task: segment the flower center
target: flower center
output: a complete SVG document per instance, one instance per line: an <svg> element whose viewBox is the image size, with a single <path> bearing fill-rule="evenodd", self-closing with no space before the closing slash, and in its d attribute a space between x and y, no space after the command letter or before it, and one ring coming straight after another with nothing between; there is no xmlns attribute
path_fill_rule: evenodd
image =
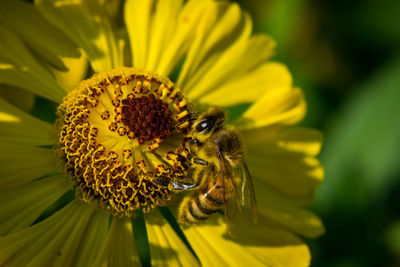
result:
<svg viewBox="0 0 400 267"><path fill-rule="evenodd" d="M160 176L163 180L185 177L188 163L185 157L179 155L189 128L187 103L180 91L170 80L153 73L130 68L121 68L108 72L100 73L81 83L79 87L70 92L58 109L59 118L56 125L58 138L56 152L60 167L74 185L76 194L79 199L103 208L113 214L121 216L133 216L136 210L141 209L146 212L157 206L165 205L172 199L173 191L168 185L164 186L154 182Z"/></svg>
<svg viewBox="0 0 400 267"><path fill-rule="evenodd" d="M172 113L169 109L167 104L161 100L156 98L153 94L130 99L124 99L122 102L122 123L127 126L130 132L138 139L140 144L145 143L143 142L154 140L158 138L164 139L172 134L172 120L171 115Z"/></svg>

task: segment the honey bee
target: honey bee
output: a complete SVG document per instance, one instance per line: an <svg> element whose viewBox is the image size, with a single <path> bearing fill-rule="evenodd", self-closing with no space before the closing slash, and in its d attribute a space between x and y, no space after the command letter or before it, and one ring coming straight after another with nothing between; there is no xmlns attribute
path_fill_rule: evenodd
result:
<svg viewBox="0 0 400 267"><path fill-rule="evenodd" d="M182 201L179 208L179 222L185 224L192 224L205 220L212 214L223 208L225 221L228 233L233 236L237 229L241 217L250 217L244 216L244 211L249 212L255 224L257 217L256 199L253 185L250 174L244 159L244 153L242 144L238 132L233 128L223 126L227 116L220 108L211 108L200 115L193 123L189 135L191 139L186 144L187 157L192 163L193 167L189 170L188 175L193 182L186 182L172 181L172 185L175 190L192 190Z"/></svg>

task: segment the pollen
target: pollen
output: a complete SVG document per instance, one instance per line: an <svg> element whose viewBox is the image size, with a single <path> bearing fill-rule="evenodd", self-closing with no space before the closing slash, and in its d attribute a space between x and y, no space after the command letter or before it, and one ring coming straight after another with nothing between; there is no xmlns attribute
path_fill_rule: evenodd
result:
<svg viewBox="0 0 400 267"><path fill-rule="evenodd" d="M114 215L132 217L138 209L147 212L158 206L168 205L174 195L174 191L169 187L154 182L159 177L177 179L187 174L188 162L180 153L189 129L188 117L190 113L187 101L179 89L168 79L152 73L132 68L122 68L98 74L83 82L66 96L57 113L59 117L56 124L57 144L55 148L58 165L74 186L76 195L80 199L92 205L100 207Z"/></svg>

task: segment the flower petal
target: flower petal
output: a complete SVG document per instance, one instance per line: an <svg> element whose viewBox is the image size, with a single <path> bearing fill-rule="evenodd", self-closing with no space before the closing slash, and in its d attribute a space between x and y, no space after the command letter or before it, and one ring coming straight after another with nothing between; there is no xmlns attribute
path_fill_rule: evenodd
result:
<svg viewBox="0 0 400 267"><path fill-rule="evenodd" d="M148 31L148 51L147 55L142 55L145 59L144 69L153 70L157 72L156 66L163 54L165 49L171 42L171 38L176 30L177 19L183 4L183 0L165 0L163 1L157 1L152 8L154 10L150 16L150 24L148 29L143 29ZM131 11L137 14L141 13L141 10L127 9L124 11L130 14L126 16L127 17L132 17ZM130 39L135 42L139 41L135 37L133 31ZM135 59L135 57L139 51L132 51ZM133 29L135 29L134 25L131 25Z"/></svg>
<svg viewBox="0 0 400 267"><path fill-rule="evenodd" d="M15 187L24 184L48 174L53 173L57 170L55 164L53 151L50 149L39 148L2 142L0 142L1 147L0 156L1 163L0 166L0 189L6 189Z"/></svg>
<svg viewBox="0 0 400 267"><path fill-rule="evenodd" d="M30 227L0 238L0 264L4 265L23 266L70 266L72 260L78 247L77 245L81 239L87 227L93 208L79 200L75 200L50 217L43 221Z"/></svg>
<svg viewBox="0 0 400 267"><path fill-rule="evenodd" d="M210 68L216 64L222 64L227 62L220 58L227 59L234 53L246 49L246 45L251 33L252 26L251 21L247 13L243 12L237 4L222 1L220 2L211 2L205 11L204 17L196 31L196 35L190 47L177 83L184 90L194 94L200 90L194 90L197 86L201 86L200 82L206 82L203 76L208 73Z"/></svg>
<svg viewBox="0 0 400 267"><path fill-rule="evenodd" d="M100 1L89 1L75 0L71 1L59 0L36 0L35 4L44 17L61 30L79 45L86 53L94 70L98 72L112 69L123 65L122 52L115 34L115 28L110 17L107 13Z"/></svg>
<svg viewBox="0 0 400 267"><path fill-rule="evenodd" d="M152 266L159 266L163 265L174 266L200 266L198 261L175 232L167 221L162 216L158 210L156 210L147 216L146 217L146 227L150 245L150 250Z"/></svg>
<svg viewBox="0 0 400 267"><path fill-rule="evenodd" d="M136 245L133 234L131 222L128 218L122 218L114 217L112 225L105 242L101 250L98 254L98 256L94 262L93 266L119 266L123 267L128 266L140 266L141 264L137 250Z"/></svg>
<svg viewBox="0 0 400 267"><path fill-rule="evenodd" d="M263 136L261 129L268 133L268 128L264 127L254 131L260 134L252 134L253 130L244 131L243 136L248 153L246 160L251 173L255 180L258 179L260 183L269 186L283 194L291 197L307 199L312 196L317 186L319 186L323 178L323 169L318 159L314 158L319 152L321 146L322 138L321 134L317 131L306 129L293 129L275 133L275 136Z"/></svg>
<svg viewBox="0 0 400 267"><path fill-rule="evenodd" d="M33 117L13 106L8 103L0 98L0 141L4 142L8 142L28 145L49 145L53 143L53 141L50 137L53 131L53 126L47 123Z"/></svg>
<svg viewBox="0 0 400 267"><path fill-rule="evenodd" d="M303 209L290 206L277 202L272 202L272 199L264 193L265 194L257 194L258 198L258 205L259 213L267 219L276 223L283 226L284 228L299 234L310 238L314 238L319 236L324 233L325 229L319 217L308 211Z"/></svg>
<svg viewBox="0 0 400 267"><path fill-rule="evenodd" d="M283 152L273 155L274 154L267 155L259 153L249 152L249 156L247 157L248 165L254 179L258 179L262 183L271 187L283 194L297 198L307 197L313 194L315 190L320 184L323 178L323 170L320 163L316 158L295 154L288 152Z"/></svg>
<svg viewBox="0 0 400 267"><path fill-rule="evenodd" d="M57 57L61 56L72 57L79 57L79 52L75 44L65 35L45 20L32 4L18 0L13 1L4 2L3 1L0 10L0 22L14 32L20 36L23 41L28 44L31 49L37 54L48 61L50 64L59 69L65 69L63 62Z"/></svg>
<svg viewBox="0 0 400 267"><path fill-rule="evenodd" d="M277 90L267 92L244 113L238 120L234 122L235 126L241 130L268 126L276 124L285 125L289 125L294 124L301 120L304 116L306 111L306 105L303 93L300 89L294 89L289 91Z"/></svg>
<svg viewBox="0 0 400 267"><path fill-rule="evenodd" d="M125 20L131 44L134 66L157 72L157 73L168 77L174 67L180 62L188 48L189 41L193 38L195 27L204 15L204 7L212 1L201 1L195 0L189 1L184 4L182 0L148 1L130 0L126 2L125 11Z"/></svg>
<svg viewBox="0 0 400 267"><path fill-rule="evenodd" d="M301 153L305 155L313 156L317 156L320 151L323 138L322 134L317 130L306 128L299 128L287 129L283 131L276 132L271 136L262 135L270 130L266 127L267 128L252 129L242 132L244 138L247 145L256 149L258 145L263 144L268 145L269 152L272 149L278 152L282 149L296 153Z"/></svg>
<svg viewBox="0 0 400 267"><path fill-rule="evenodd" d="M35 181L16 188L1 190L0 199L0 210L2 211L0 215L0 236L11 232L15 232L30 225L52 204L68 190L71 188L70 183L68 183L64 177L58 176L52 176Z"/></svg>
<svg viewBox="0 0 400 267"><path fill-rule="evenodd" d="M226 229L221 216L212 215L208 220L206 224L194 225L184 228L184 232L195 252L204 266L272 266L276 267L281 266L294 266L299 267L304 266L308 266L310 261L310 254L306 245L297 237L286 231L269 227L261 217L258 226L243 225L239 230L239 235L233 240L228 237L226 233Z"/></svg>
<svg viewBox="0 0 400 267"><path fill-rule="evenodd" d="M287 68L282 64L274 62L269 63L265 63L243 75L237 76L223 83L217 88L202 96L199 100L199 102L212 106L231 106L243 103L249 103L254 102L260 98L265 92L276 90L289 91L292 86L292 78Z"/></svg>
<svg viewBox="0 0 400 267"><path fill-rule="evenodd" d="M171 29L172 34L168 34L163 33L162 36L167 39L163 42L159 43L153 42L162 52L156 62L151 54L149 57L149 64L148 68L152 70L152 66L151 62L155 61L154 71L165 76L169 76L172 71L182 59L189 48L189 44L192 40L194 38L196 26L198 25L205 13L206 8L211 2L207 0L192 0L185 3L176 18L169 17L168 19L173 21L177 19L174 30ZM153 31L160 31L160 30L153 26ZM171 21L169 21L166 25L171 25ZM163 1L159 1L159 3L163 3Z"/></svg>
<svg viewBox="0 0 400 267"><path fill-rule="evenodd" d="M89 68L88 61L86 56L83 51L81 57L77 58L68 58L64 57L60 59L62 60L68 70L67 72L55 70L53 70L55 76L59 84L68 92L74 89L87 77L88 71L88 66Z"/></svg>
<svg viewBox="0 0 400 267"><path fill-rule="evenodd" d="M137 0L127 0L124 9L125 21L130 39L133 58L133 67L145 67L147 60L149 44L149 37L151 21L151 14L155 4L154 0L143 1Z"/></svg>
<svg viewBox="0 0 400 267"><path fill-rule="evenodd" d="M0 40L0 82L21 87L34 93L44 97L57 103L61 102L63 97L66 93L65 91L56 81L53 74L36 60L18 37L18 36L5 27L0 27L0 34L2 37Z"/></svg>
<svg viewBox="0 0 400 267"><path fill-rule="evenodd" d="M219 90L219 87L223 86L227 83L247 76L249 72L258 67L270 57L273 52L273 47L275 46L275 42L270 38L264 35L256 35L249 37L247 32L245 30L243 34L227 49L219 54L218 60L211 65L207 67L201 78L194 84L187 83L189 88L190 88L189 97L196 100L202 98L205 94L212 93ZM246 19L247 28L251 27L250 19L246 16L247 20ZM234 94L234 91L229 94ZM250 90L244 90L248 92Z"/></svg>
<svg viewBox="0 0 400 267"><path fill-rule="evenodd" d="M23 110L24 111L29 113L32 109L35 103L35 95L32 93L21 88L10 85L0 84L0 98L2 98L13 105Z"/></svg>
<svg viewBox="0 0 400 267"><path fill-rule="evenodd" d="M109 228L109 215L102 210L98 210L93 212L87 227L85 231L81 241L75 246L79 246L73 262L70 266L84 267L88 266L92 266L94 261L101 251L102 247L105 242Z"/></svg>
<svg viewBox="0 0 400 267"><path fill-rule="evenodd" d="M311 156L317 156L320 152L323 139L322 133L317 130L304 128L298 128L292 129L286 131L282 133L277 141L277 145L282 148L286 150L305 154Z"/></svg>
<svg viewBox="0 0 400 267"><path fill-rule="evenodd" d="M246 161L253 179L259 210L266 218L287 229L308 237L315 237L324 233L324 228L319 218L313 214L300 208L310 204L314 197L314 193L316 189L320 184L323 178L323 170L318 160L314 158L319 152L321 147L322 137L321 133L315 130L300 128L291 129L282 131L281 127L266 127L248 130L243 132L243 140L245 141L248 154Z"/></svg>

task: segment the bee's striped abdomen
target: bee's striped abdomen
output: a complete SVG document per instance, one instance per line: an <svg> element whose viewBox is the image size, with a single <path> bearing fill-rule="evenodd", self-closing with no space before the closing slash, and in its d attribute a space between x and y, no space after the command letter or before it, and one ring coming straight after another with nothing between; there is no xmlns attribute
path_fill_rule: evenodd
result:
<svg viewBox="0 0 400 267"><path fill-rule="evenodd" d="M199 222L204 220L208 218L212 214L221 208L223 204L222 191L222 187L215 185L215 182L211 182L206 185L204 190L201 190L187 196L183 201L180 207L180 221L184 223L190 224Z"/></svg>

